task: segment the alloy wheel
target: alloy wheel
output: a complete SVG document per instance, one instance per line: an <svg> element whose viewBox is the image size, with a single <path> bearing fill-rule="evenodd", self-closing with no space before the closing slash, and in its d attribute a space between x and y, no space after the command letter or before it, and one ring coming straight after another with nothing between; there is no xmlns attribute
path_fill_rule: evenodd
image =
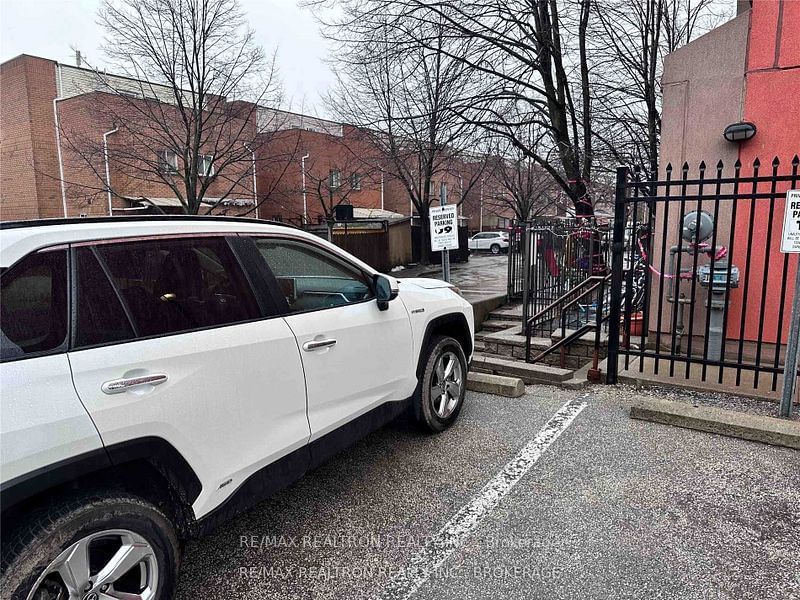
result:
<svg viewBox="0 0 800 600"><path fill-rule="evenodd" d="M75 542L52 561L37 580L28 596L28 600L152 600L156 597L159 578L158 562L151 544L140 535L129 530L115 529L94 533Z"/></svg>
<svg viewBox="0 0 800 600"><path fill-rule="evenodd" d="M451 415L460 401L463 384L463 372L461 364L455 353L448 351L441 353L436 363L431 383L430 396L433 409L436 415L441 419L445 419Z"/></svg>

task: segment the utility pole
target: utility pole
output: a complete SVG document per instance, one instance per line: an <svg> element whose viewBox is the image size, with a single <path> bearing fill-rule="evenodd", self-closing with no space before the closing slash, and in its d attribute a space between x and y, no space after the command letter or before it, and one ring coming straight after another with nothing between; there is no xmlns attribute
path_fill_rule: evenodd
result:
<svg viewBox="0 0 800 600"><path fill-rule="evenodd" d="M798 257L791 314L789 337L787 341L782 394L780 405L780 416L788 418L791 414L792 405L797 379L798 356L800 343L800 189L786 191L785 210L780 249L782 253L795 253ZM780 349L780 338L777 342Z"/></svg>
<svg viewBox="0 0 800 600"><path fill-rule="evenodd" d="M795 393L797 378L798 356L800 350L800 262L796 271L794 293L791 314L791 326L787 343L784 371L782 395L780 405L780 416L788 418L791 414L792 404Z"/></svg>

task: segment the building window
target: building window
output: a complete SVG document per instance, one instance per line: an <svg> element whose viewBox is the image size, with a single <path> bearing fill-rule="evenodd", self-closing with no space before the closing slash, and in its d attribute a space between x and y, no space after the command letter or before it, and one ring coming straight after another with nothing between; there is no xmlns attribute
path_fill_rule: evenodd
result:
<svg viewBox="0 0 800 600"><path fill-rule="evenodd" d="M341 172L336 169L332 169L329 173L329 185L330 189L338 189L341 184Z"/></svg>
<svg viewBox="0 0 800 600"><path fill-rule="evenodd" d="M436 184L435 182L432 178L429 183L429 195L431 196L435 196L436 194Z"/></svg>
<svg viewBox="0 0 800 600"><path fill-rule="evenodd" d="M173 174L178 172L178 156L174 151L164 149L157 152L158 166L159 171L163 173Z"/></svg>
<svg viewBox="0 0 800 600"><path fill-rule="evenodd" d="M350 179L351 189L356 191L361 190L361 175L357 173L352 173Z"/></svg>
<svg viewBox="0 0 800 600"><path fill-rule="evenodd" d="M213 176L214 172L213 159L214 159L213 155L199 155L197 164L198 174L200 176Z"/></svg>

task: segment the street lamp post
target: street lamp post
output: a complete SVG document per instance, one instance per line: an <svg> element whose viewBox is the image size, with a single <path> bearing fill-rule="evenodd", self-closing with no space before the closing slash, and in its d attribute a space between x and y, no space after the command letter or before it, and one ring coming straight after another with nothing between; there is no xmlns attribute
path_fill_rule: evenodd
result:
<svg viewBox="0 0 800 600"><path fill-rule="evenodd" d="M483 207L484 189L484 185L485 177L482 177L480 183L480 190L479 213L479 231L483 232Z"/></svg>
<svg viewBox="0 0 800 600"><path fill-rule="evenodd" d="M306 176L305 160L311 155L308 153L301 157L302 190L303 204L303 225L306 225L308 221L307 204Z"/></svg>

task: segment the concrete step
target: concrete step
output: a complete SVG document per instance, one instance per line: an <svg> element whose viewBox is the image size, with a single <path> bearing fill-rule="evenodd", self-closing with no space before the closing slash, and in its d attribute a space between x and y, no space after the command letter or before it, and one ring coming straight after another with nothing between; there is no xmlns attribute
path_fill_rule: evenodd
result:
<svg viewBox="0 0 800 600"><path fill-rule="evenodd" d="M515 323L508 321L503 321L490 319L481 323L481 331L501 331L513 327Z"/></svg>
<svg viewBox="0 0 800 600"><path fill-rule="evenodd" d="M523 380L519 378L502 376L473 371L468 374L467 381L467 390L514 398L522 396L525 392L525 388Z"/></svg>
<svg viewBox="0 0 800 600"><path fill-rule="evenodd" d="M475 333L474 338L476 342L481 341L481 342L485 342L488 336L496 332L490 331L479 331Z"/></svg>
<svg viewBox="0 0 800 600"><path fill-rule="evenodd" d="M474 344L474 351L477 352L481 352L481 353L485 351L485 346L484 342L480 340L476 340Z"/></svg>
<svg viewBox="0 0 800 600"><path fill-rule="evenodd" d="M526 384L542 383L559 385L572 378L573 374L572 370L538 364L532 364L485 354L476 354L473 358L471 369L477 372L508 376L521 378Z"/></svg>
<svg viewBox="0 0 800 600"><path fill-rule="evenodd" d="M502 307L494 310L489 314L489 318L495 320L508 321L516 323L519 323L522 319L521 307Z"/></svg>

